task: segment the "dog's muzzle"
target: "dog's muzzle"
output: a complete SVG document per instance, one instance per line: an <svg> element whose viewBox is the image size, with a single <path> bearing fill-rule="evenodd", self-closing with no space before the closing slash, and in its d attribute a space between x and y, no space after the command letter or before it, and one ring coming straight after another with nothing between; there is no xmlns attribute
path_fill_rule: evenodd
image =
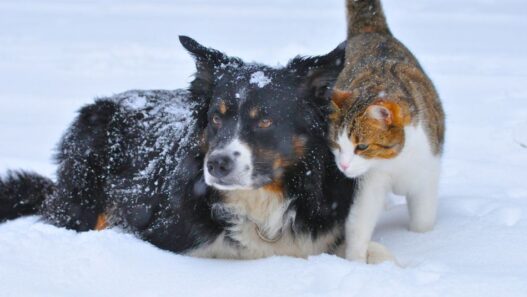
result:
<svg viewBox="0 0 527 297"><path fill-rule="evenodd" d="M251 189L253 186L253 180L252 176L253 172L252 155L250 148L238 139L235 139L222 148L215 149L208 154L205 159L204 169L205 181L207 184L218 189L222 190Z"/></svg>
<svg viewBox="0 0 527 297"><path fill-rule="evenodd" d="M218 179L221 179L229 175L233 170L235 166L235 161L230 156L226 155L220 155L219 154L210 157L207 162L206 166L209 173L214 177Z"/></svg>

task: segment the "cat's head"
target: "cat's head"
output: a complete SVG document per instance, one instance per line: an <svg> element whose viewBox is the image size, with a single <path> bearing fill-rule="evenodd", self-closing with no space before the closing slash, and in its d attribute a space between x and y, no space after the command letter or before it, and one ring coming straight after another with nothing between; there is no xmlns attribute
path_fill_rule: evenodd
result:
<svg viewBox="0 0 527 297"><path fill-rule="evenodd" d="M334 111L331 128L330 141L338 168L348 177L356 177L365 173L381 161L395 158L402 150L405 140L404 128L410 121L410 117L406 103L399 101L391 100L382 92L367 100L356 100L358 94L347 91L334 90L332 97Z"/></svg>

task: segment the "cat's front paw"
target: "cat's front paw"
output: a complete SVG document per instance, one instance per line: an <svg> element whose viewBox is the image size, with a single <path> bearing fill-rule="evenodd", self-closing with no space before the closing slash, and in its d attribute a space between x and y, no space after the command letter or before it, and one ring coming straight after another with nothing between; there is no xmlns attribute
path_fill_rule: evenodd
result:
<svg viewBox="0 0 527 297"><path fill-rule="evenodd" d="M366 261L367 264L380 264L380 263L388 261L393 262L397 264L396 258L393 255L385 246L379 243L371 241L368 246Z"/></svg>
<svg viewBox="0 0 527 297"><path fill-rule="evenodd" d="M354 262L367 263L367 258L368 252L367 247L363 248L352 247L348 247L345 253L345 257L346 259Z"/></svg>

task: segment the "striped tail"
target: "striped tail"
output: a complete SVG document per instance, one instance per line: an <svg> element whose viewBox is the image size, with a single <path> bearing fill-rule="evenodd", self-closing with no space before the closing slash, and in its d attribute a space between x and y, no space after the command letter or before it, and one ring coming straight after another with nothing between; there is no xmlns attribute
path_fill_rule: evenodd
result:
<svg viewBox="0 0 527 297"><path fill-rule="evenodd" d="M390 35L391 34L386 21L380 0L347 0L346 4L348 19L348 38L364 33L376 33Z"/></svg>

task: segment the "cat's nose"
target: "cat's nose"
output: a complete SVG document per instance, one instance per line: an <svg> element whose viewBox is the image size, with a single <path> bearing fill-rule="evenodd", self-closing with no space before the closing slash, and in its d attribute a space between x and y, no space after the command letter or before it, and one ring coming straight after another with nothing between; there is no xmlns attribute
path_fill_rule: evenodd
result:
<svg viewBox="0 0 527 297"><path fill-rule="evenodd" d="M344 171L348 169L350 164L349 163L341 162L339 164L342 170Z"/></svg>

